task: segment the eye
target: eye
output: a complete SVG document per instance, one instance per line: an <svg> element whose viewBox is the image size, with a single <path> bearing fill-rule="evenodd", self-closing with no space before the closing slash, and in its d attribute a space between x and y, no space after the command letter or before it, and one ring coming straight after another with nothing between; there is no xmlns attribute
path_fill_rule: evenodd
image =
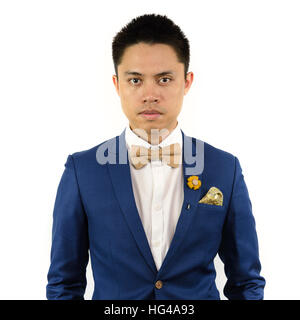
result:
<svg viewBox="0 0 300 320"><path fill-rule="evenodd" d="M141 80L137 78L132 78L127 81L131 82L133 84L138 84L138 82L136 82ZM132 81L133 80L135 81Z"/></svg>
<svg viewBox="0 0 300 320"><path fill-rule="evenodd" d="M166 78L161 78L160 81L163 80L169 80L167 81L162 81L162 83L167 83L173 80L170 78L168 78L164 77Z"/></svg>

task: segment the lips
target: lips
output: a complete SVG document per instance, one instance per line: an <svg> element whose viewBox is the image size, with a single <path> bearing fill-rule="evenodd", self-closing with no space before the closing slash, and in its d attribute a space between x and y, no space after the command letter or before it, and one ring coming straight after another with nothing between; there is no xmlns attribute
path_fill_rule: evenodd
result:
<svg viewBox="0 0 300 320"><path fill-rule="evenodd" d="M155 120L161 117L161 113L159 111L151 109L152 110L146 110L140 113L141 114L139 115L147 120Z"/></svg>
<svg viewBox="0 0 300 320"><path fill-rule="evenodd" d="M146 110L140 113L145 114L160 114L162 113L156 110L152 109L153 110Z"/></svg>

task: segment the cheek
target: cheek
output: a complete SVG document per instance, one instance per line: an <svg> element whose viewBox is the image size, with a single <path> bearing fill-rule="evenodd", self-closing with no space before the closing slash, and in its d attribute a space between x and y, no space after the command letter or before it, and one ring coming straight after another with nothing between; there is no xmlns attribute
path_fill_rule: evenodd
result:
<svg viewBox="0 0 300 320"><path fill-rule="evenodd" d="M181 101L183 97L183 92L181 88L177 88L167 93L167 95L165 97L170 103L171 104L174 106L180 105Z"/></svg>
<svg viewBox="0 0 300 320"><path fill-rule="evenodd" d="M168 91L167 92L167 93L169 97L170 98L174 100L179 98L184 95L184 86L183 88L182 84L177 84L175 85L170 87Z"/></svg>
<svg viewBox="0 0 300 320"><path fill-rule="evenodd" d="M138 95L136 91L135 91L130 88L124 88L121 92L121 97L124 102L124 103L136 100L138 99Z"/></svg>

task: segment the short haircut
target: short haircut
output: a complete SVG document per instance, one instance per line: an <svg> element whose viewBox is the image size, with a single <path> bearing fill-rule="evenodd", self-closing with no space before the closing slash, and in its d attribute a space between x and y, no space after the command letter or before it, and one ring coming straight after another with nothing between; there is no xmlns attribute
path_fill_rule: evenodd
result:
<svg viewBox="0 0 300 320"><path fill-rule="evenodd" d="M144 14L146 15L139 16L133 19L117 33L113 39L112 46L112 54L115 72L118 78L117 68L121 61L126 48L132 45L142 42L149 44L166 44L171 46L175 51L179 62L184 63L184 73L185 79L187 74L189 65L190 55L189 41L188 40L180 28L171 20L164 15L150 14Z"/></svg>

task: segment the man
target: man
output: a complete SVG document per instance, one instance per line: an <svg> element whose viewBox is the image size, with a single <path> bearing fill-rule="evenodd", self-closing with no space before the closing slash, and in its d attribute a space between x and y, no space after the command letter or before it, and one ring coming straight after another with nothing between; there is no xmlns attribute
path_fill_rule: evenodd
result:
<svg viewBox="0 0 300 320"><path fill-rule="evenodd" d="M58 189L54 207L51 258L51 263L48 274L47 299L83 299L86 286L86 270L89 250L95 285L92 299L216 299L220 299L215 283L214 257L218 254L224 263L227 279L223 293L230 299L262 299L265 280L260 274L260 266L257 237L251 203L238 159L229 153L216 148L201 140L186 136L180 128L177 119L182 107L183 97L188 91L193 81L193 72L188 72L189 58L189 43L179 27L165 16L150 14L135 18L115 36L112 47L115 72L113 82L121 101L122 108L129 122L121 134L90 149L69 155Z"/></svg>

